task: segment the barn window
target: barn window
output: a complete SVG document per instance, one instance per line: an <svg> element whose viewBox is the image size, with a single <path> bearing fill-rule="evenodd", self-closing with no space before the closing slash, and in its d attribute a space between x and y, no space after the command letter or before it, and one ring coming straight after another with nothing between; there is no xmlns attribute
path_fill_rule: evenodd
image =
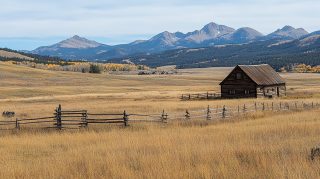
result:
<svg viewBox="0 0 320 179"><path fill-rule="evenodd" d="M236 94L236 91L234 90L229 90L229 94L232 95Z"/></svg>
<svg viewBox="0 0 320 179"><path fill-rule="evenodd" d="M245 94L248 95L246 94L250 94L250 90L245 90Z"/></svg>
<svg viewBox="0 0 320 179"><path fill-rule="evenodd" d="M241 73L237 73L236 76L237 81L238 80L242 79L242 74Z"/></svg>

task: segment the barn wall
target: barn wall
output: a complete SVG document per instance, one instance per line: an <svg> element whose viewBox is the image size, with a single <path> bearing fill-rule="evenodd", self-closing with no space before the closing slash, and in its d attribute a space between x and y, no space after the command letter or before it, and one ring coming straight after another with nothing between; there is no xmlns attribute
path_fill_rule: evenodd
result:
<svg viewBox="0 0 320 179"><path fill-rule="evenodd" d="M256 96L256 89L257 89L255 85L221 85L221 94L222 98L255 98ZM248 93L246 95L246 91L250 93ZM233 91L232 93L230 92Z"/></svg>
<svg viewBox="0 0 320 179"><path fill-rule="evenodd" d="M221 85L221 92L222 98L255 98L256 96L256 89L257 89L256 85L240 68L236 68L236 69L232 71L230 75L225 79ZM237 74L238 75L240 74L241 78L237 78Z"/></svg>
<svg viewBox="0 0 320 179"><path fill-rule="evenodd" d="M247 84L251 85L255 85L255 84L243 71L239 68L237 68L233 71L232 71L230 75L224 80L223 85L249 85ZM237 79L237 73L241 74L242 76L242 78L241 79Z"/></svg>

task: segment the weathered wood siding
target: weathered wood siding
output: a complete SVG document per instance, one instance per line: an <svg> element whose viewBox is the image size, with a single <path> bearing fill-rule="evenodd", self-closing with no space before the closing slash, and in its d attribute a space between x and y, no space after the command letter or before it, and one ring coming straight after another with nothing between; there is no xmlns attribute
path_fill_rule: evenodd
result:
<svg viewBox="0 0 320 179"><path fill-rule="evenodd" d="M285 84L273 85L257 85L257 83L252 80L241 68L237 67L226 77L226 79L220 84L221 86L221 97L224 98L250 98L265 97L269 97L271 98L285 96L286 94L286 88Z"/></svg>
<svg viewBox="0 0 320 179"><path fill-rule="evenodd" d="M255 98L257 93L256 88L257 90L257 87L255 83L240 69L235 69L225 80L223 84L221 86L221 97L224 98Z"/></svg>

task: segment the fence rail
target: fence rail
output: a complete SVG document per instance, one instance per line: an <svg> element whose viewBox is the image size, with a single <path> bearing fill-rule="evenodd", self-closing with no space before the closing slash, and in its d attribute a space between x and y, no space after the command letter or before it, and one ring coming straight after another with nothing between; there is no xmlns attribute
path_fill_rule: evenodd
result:
<svg viewBox="0 0 320 179"><path fill-rule="evenodd" d="M180 98L182 100L195 100L208 99L206 100L211 99L221 99L221 93L214 93L206 92L208 93L204 93L188 94L182 94Z"/></svg>
<svg viewBox="0 0 320 179"><path fill-rule="evenodd" d="M161 114L130 114L125 111L122 113L90 113L86 110L68 111L64 111L60 105L55 109L54 116L22 119L16 118L16 121L0 121L0 130L18 130L22 127L30 126L35 128L38 127L49 129L56 129L60 130L65 129L76 129L87 128L91 125L98 124L122 124L127 127L131 123L145 122L168 123L168 121L179 121L202 120L223 120L231 118L236 118L243 115L258 112L265 112L270 111L274 112L287 111L293 111L313 109L320 109L320 104L312 102L307 103L295 101L296 102L268 102L245 104L234 106L220 106L212 107L208 105L206 109L186 110L180 113L172 113L170 116L163 110Z"/></svg>

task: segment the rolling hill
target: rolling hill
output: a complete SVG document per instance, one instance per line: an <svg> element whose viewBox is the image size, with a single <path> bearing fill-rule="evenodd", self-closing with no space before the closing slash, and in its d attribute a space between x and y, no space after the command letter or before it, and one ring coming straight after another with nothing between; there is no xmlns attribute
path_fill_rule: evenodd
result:
<svg viewBox="0 0 320 179"><path fill-rule="evenodd" d="M0 49L0 58L6 58L10 59L14 58L21 59L30 60L34 60L34 58L27 56L18 52L15 52L8 49Z"/></svg>
<svg viewBox="0 0 320 179"><path fill-rule="evenodd" d="M49 64L47 63L54 64L63 63L66 61L57 57L45 56L34 54L17 51L5 48L0 48L0 61L14 61L18 62L25 61L31 61L37 63Z"/></svg>

